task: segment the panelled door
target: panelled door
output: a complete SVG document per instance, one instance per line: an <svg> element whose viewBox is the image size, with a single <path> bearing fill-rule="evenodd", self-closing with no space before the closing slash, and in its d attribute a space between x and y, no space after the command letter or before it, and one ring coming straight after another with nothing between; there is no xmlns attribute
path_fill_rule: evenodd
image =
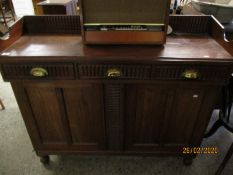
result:
<svg viewBox="0 0 233 175"><path fill-rule="evenodd" d="M21 91L17 97L19 103L22 103L22 98L24 99L23 103L27 103L27 106L30 106L30 111L22 107L21 111L24 115L24 120L27 120L28 130L34 130L28 133L33 133L31 136L33 141L39 145L39 149L66 149L70 148L79 151L93 151L105 149L105 126L104 119L103 88L102 84L84 84L86 83L78 84L64 84L42 83L31 83L23 86L19 85L13 85L14 91ZM19 106L25 106L24 104Z"/></svg>

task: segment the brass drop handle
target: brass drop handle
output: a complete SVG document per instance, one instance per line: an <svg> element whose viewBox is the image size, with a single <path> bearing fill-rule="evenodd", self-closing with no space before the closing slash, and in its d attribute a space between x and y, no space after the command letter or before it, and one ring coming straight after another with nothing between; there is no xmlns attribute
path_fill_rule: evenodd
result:
<svg viewBox="0 0 233 175"><path fill-rule="evenodd" d="M200 76L199 72L195 70L186 70L186 71L182 73L182 77L186 79L198 79Z"/></svg>
<svg viewBox="0 0 233 175"><path fill-rule="evenodd" d="M108 69L107 74L107 76L111 78L111 77L113 78L116 77L114 78L119 77L121 76L121 71L119 69L115 68L110 68L112 69Z"/></svg>
<svg viewBox="0 0 233 175"><path fill-rule="evenodd" d="M39 67L35 67L37 68L32 68L30 72L31 75L35 77L44 77L48 75L48 73L46 69Z"/></svg>

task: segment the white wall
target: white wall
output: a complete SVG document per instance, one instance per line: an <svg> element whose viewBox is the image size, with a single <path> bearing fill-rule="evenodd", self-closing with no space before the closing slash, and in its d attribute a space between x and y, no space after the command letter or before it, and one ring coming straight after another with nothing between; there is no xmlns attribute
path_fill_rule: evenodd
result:
<svg viewBox="0 0 233 175"><path fill-rule="evenodd" d="M34 15L34 10L32 2L32 0L12 0L14 7L16 15L16 16L20 17L26 15Z"/></svg>

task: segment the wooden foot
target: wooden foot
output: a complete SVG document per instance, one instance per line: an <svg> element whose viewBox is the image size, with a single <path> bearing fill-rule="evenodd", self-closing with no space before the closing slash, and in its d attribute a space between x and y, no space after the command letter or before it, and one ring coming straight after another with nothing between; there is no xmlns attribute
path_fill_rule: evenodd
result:
<svg viewBox="0 0 233 175"><path fill-rule="evenodd" d="M49 163L49 159L50 160L48 155L46 156L44 156L40 157L40 162L44 164L45 165Z"/></svg>
<svg viewBox="0 0 233 175"><path fill-rule="evenodd" d="M186 157L184 158L183 159L183 164L187 166L190 166L192 164L193 160L193 158L190 158Z"/></svg>

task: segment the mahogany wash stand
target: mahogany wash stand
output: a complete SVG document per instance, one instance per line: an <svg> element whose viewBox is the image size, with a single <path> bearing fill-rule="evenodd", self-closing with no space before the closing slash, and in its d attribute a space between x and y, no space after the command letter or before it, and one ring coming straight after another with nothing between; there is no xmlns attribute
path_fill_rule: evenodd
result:
<svg viewBox="0 0 233 175"><path fill-rule="evenodd" d="M177 155L183 157L185 164L189 164L197 154L184 152L185 147L199 147L201 143L212 112L216 106L222 87L227 85L232 72L233 64L233 47L232 43L225 41L223 27L211 16L170 16L169 22L174 31L172 35L168 36L166 44L162 46L124 45L84 45L81 36L79 16L25 16L12 26L9 40L0 41L0 60L1 72L5 81L9 81L12 86L26 126L36 153L44 163L48 163L49 159L48 155L73 154L166 155Z"/></svg>

